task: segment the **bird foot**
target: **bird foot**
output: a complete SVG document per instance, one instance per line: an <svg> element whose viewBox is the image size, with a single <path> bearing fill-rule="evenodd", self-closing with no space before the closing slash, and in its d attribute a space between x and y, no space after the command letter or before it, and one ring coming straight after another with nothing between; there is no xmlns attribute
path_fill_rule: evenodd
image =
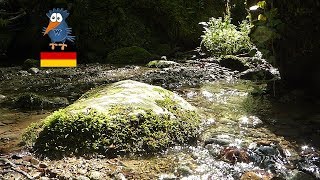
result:
<svg viewBox="0 0 320 180"><path fill-rule="evenodd" d="M65 47L67 47L67 44L58 44L58 46L61 46L61 50L64 50Z"/></svg>
<svg viewBox="0 0 320 180"><path fill-rule="evenodd" d="M59 45L55 43L51 43L48 45L51 46L52 51L53 50L56 48L54 47Z"/></svg>

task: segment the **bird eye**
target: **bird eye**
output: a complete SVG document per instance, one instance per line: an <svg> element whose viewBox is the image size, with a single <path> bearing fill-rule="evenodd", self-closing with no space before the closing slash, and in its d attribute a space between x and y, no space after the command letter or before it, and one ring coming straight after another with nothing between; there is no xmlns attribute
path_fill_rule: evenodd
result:
<svg viewBox="0 0 320 180"><path fill-rule="evenodd" d="M55 18L57 18L57 22L61 22L63 19L61 14L59 13L57 13L57 17Z"/></svg>
<svg viewBox="0 0 320 180"><path fill-rule="evenodd" d="M50 18L50 21L55 22L56 22L57 16L57 14L55 13L53 13Z"/></svg>

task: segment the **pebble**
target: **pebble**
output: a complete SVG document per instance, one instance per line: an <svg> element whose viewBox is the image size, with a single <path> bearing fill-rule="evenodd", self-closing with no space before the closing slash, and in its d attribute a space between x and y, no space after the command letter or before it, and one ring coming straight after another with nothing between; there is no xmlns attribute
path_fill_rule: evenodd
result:
<svg viewBox="0 0 320 180"><path fill-rule="evenodd" d="M119 173L115 175L115 179L118 180L126 180L126 177L121 173Z"/></svg>
<svg viewBox="0 0 320 180"><path fill-rule="evenodd" d="M49 166L45 163L40 163L39 166L41 168L47 168Z"/></svg>
<svg viewBox="0 0 320 180"><path fill-rule="evenodd" d="M18 71L18 74L22 76L26 76L30 75L27 71L23 70L19 70L21 71Z"/></svg>
<svg viewBox="0 0 320 180"><path fill-rule="evenodd" d="M30 175L35 178L39 178L42 174L41 172L35 172Z"/></svg>
<svg viewBox="0 0 320 180"><path fill-rule="evenodd" d="M32 156L26 155L28 156L24 156L21 158L25 161L29 161L28 162L32 159Z"/></svg>
<svg viewBox="0 0 320 180"><path fill-rule="evenodd" d="M101 174L100 172L96 171L91 171L89 177L91 179L96 180L100 179L102 175Z"/></svg>
<svg viewBox="0 0 320 180"><path fill-rule="evenodd" d="M87 173L87 170L85 169L78 169L78 173L83 174Z"/></svg>
<svg viewBox="0 0 320 180"><path fill-rule="evenodd" d="M0 101L4 100L4 99L7 97L1 94L0 95Z"/></svg>
<svg viewBox="0 0 320 180"><path fill-rule="evenodd" d="M161 174L159 178L159 180L176 180L177 178L175 175L171 174Z"/></svg>
<svg viewBox="0 0 320 180"><path fill-rule="evenodd" d="M33 158L31 160L30 158L30 163L34 165L38 165L39 163L39 161L37 159Z"/></svg>
<svg viewBox="0 0 320 180"><path fill-rule="evenodd" d="M76 178L78 180L89 180L91 179L85 176L81 175Z"/></svg>
<svg viewBox="0 0 320 180"><path fill-rule="evenodd" d="M50 180L50 178L46 177L40 177L40 180Z"/></svg>

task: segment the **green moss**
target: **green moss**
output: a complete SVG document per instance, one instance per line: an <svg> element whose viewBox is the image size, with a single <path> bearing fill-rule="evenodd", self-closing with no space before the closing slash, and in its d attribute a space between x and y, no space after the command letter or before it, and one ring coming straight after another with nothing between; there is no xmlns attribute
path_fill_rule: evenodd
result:
<svg viewBox="0 0 320 180"><path fill-rule="evenodd" d="M108 54L107 61L109 63L121 64L140 63L145 63L149 61L152 56L149 52L142 48L135 46L131 46L133 47L127 47L118 49Z"/></svg>
<svg viewBox="0 0 320 180"><path fill-rule="evenodd" d="M173 145L193 142L197 136L197 130L200 120L199 116L192 112L186 112L179 109L175 108L174 103L167 99L159 103L170 110L176 116L174 118L167 114L159 115L145 108L144 113L133 115L134 108L126 106L114 106L110 109L108 114L101 113L91 110L74 114L66 110L60 110L55 112L44 120L41 124L35 124L29 127L24 135L24 139L28 144L32 144L36 152L48 156L59 157L63 155L69 155L73 154L78 155L97 153L113 156L131 153L154 153L163 150L169 146Z"/></svg>

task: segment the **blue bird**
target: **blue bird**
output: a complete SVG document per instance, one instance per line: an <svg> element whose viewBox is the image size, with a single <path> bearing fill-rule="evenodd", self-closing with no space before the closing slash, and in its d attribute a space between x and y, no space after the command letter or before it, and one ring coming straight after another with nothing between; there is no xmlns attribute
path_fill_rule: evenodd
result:
<svg viewBox="0 0 320 180"><path fill-rule="evenodd" d="M69 28L66 22L66 19L69 15L69 13L65 10L57 8L58 9L54 8L55 9L51 10L47 13L46 14L50 21L48 26L43 28L43 35L49 34L48 35L52 42L48 45L54 50L55 46L61 46L61 50L65 50L63 49L68 46L65 44L66 40L71 41L69 42L74 42L75 36L71 36L72 28ZM63 43L61 44L56 44L58 43Z"/></svg>

